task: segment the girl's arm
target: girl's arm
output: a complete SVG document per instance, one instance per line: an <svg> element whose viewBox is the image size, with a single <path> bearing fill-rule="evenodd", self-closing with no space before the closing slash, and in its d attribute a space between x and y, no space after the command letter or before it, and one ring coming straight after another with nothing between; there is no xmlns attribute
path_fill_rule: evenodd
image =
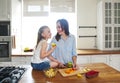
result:
<svg viewBox="0 0 120 83"><path fill-rule="evenodd" d="M49 56L54 50L56 47L50 47L52 48L48 51L46 50L47 48L47 42L45 42L47 41L43 42L41 47L40 54L40 58L42 59Z"/></svg>
<svg viewBox="0 0 120 83"><path fill-rule="evenodd" d="M50 55L50 56L47 57L52 61L59 63L61 63L59 61L54 58L54 57Z"/></svg>

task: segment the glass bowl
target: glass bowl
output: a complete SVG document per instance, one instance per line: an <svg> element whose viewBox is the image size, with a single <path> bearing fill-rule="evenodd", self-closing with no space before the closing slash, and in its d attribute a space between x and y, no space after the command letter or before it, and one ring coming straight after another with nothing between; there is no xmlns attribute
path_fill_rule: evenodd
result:
<svg viewBox="0 0 120 83"><path fill-rule="evenodd" d="M50 68L42 71L44 72L44 73L46 77L50 78L55 77L57 73L57 69Z"/></svg>

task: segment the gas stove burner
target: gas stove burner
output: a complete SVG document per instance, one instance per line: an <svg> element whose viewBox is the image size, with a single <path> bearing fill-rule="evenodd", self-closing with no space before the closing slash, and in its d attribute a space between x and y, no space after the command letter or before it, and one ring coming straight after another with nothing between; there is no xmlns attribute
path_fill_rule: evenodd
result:
<svg viewBox="0 0 120 83"><path fill-rule="evenodd" d="M18 83L18 81L19 81L21 77L24 73L26 70L26 68L13 66L8 66L6 67L0 67L0 83Z"/></svg>

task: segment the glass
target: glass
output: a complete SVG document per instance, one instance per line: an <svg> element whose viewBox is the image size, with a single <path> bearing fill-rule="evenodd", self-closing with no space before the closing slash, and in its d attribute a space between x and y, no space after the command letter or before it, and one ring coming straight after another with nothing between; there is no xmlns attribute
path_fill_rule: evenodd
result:
<svg viewBox="0 0 120 83"><path fill-rule="evenodd" d="M105 18L105 24L108 24L108 18Z"/></svg>
<svg viewBox="0 0 120 83"><path fill-rule="evenodd" d="M109 33L112 33L112 29L113 28L109 27Z"/></svg>
<svg viewBox="0 0 120 83"><path fill-rule="evenodd" d="M118 32L120 35L120 27L118 27Z"/></svg>
<svg viewBox="0 0 120 83"><path fill-rule="evenodd" d="M114 47L117 47L117 44L115 40L114 43Z"/></svg>
<svg viewBox="0 0 120 83"><path fill-rule="evenodd" d="M117 27L114 27L114 34L117 33Z"/></svg>
<svg viewBox="0 0 120 83"><path fill-rule="evenodd" d="M109 3L109 9L111 9L111 3Z"/></svg>
<svg viewBox="0 0 120 83"><path fill-rule="evenodd" d="M114 3L114 9L117 9L117 3Z"/></svg>
<svg viewBox="0 0 120 83"><path fill-rule="evenodd" d="M105 27L105 33L108 33L108 27Z"/></svg>
<svg viewBox="0 0 120 83"><path fill-rule="evenodd" d="M118 40L120 40L120 34L118 34Z"/></svg>
<svg viewBox="0 0 120 83"><path fill-rule="evenodd" d="M117 10L114 10L114 15L116 18L117 14Z"/></svg>
<svg viewBox="0 0 120 83"><path fill-rule="evenodd" d="M108 42L105 42L105 48L108 48Z"/></svg>
<svg viewBox="0 0 120 83"><path fill-rule="evenodd" d="M108 35L105 35L105 41L108 40Z"/></svg>
<svg viewBox="0 0 120 83"><path fill-rule="evenodd" d="M109 18L109 24L111 24L111 18Z"/></svg>
<svg viewBox="0 0 120 83"><path fill-rule="evenodd" d="M108 16L108 12L109 14L108 10L105 10L105 16Z"/></svg>
<svg viewBox="0 0 120 83"><path fill-rule="evenodd" d="M109 16L111 16L111 10L109 10Z"/></svg>
<svg viewBox="0 0 120 83"><path fill-rule="evenodd" d="M120 8L118 11L118 16L120 16Z"/></svg>
<svg viewBox="0 0 120 83"><path fill-rule="evenodd" d="M118 19L118 24L120 24L120 16Z"/></svg>
<svg viewBox="0 0 120 83"><path fill-rule="evenodd" d="M2 42L1 40L0 45L0 58L10 57L9 56L9 43L7 42Z"/></svg>
<svg viewBox="0 0 120 83"><path fill-rule="evenodd" d="M120 9L120 3L118 3L118 9Z"/></svg>
<svg viewBox="0 0 120 83"><path fill-rule="evenodd" d="M109 35L109 39L110 41L112 37L110 33Z"/></svg>
<svg viewBox="0 0 120 83"><path fill-rule="evenodd" d="M112 42L109 43L110 49L112 46Z"/></svg>
<svg viewBox="0 0 120 83"><path fill-rule="evenodd" d="M120 41L118 41L118 47L120 47Z"/></svg>
<svg viewBox="0 0 120 83"><path fill-rule="evenodd" d="M114 37L114 40L117 40L117 35L115 33Z"/></svg>
<svg viewBox="0 0 120 83"><path fill-rule="evenodd" d="M114 18L114 23L117 24L117 18Z"/></svg>
<svg viewBox="0 0 120 83"><path fill-rule="evenodd" d="M108 3L106 1L105 5L105 9L108 9Z"/></svg>

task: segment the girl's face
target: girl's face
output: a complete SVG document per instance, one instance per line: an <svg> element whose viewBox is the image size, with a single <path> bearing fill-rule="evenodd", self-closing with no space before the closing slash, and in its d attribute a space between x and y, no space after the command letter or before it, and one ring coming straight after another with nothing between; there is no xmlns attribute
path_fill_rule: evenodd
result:
<svg viewBox="0 0 120 83"><path fill-rule="evenodd" d="M57 31L59 35L62 35L64 33L64 29L63 31L62 29L59 21L56 25Z"/></svg>
<svg viewBox="0 0 120 83"><path fill-rule="evenodd" d="M45 28L42 34L42 36L46 39L52 38L51 37L51 32L49 28Z"/></svg>

